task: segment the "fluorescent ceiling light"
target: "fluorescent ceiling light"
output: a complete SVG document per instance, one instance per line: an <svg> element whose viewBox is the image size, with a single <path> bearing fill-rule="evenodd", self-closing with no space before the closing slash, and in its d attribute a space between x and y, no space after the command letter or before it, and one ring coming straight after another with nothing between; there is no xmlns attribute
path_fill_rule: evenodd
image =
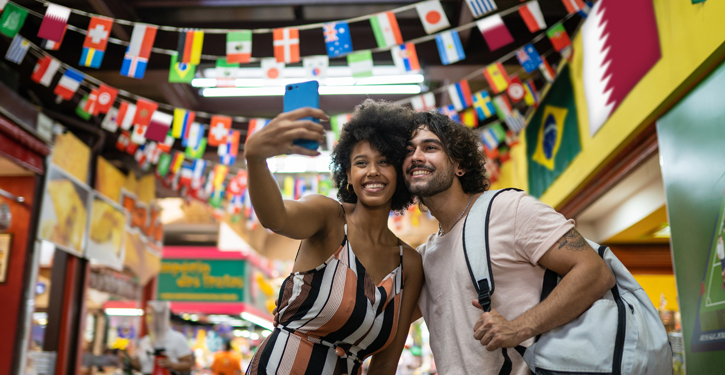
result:
<svg viewBox="0 0 725 375"><path fill-rule="evenodd" d="M318 156L312 157L297 155L286 155L266 159L269 170L273 173L303 173L310 172L329 173L331 160L330 151L321 150Z"/></svg>
<svg viewBox="0 0 725 375"><path fill-rule="evenodd" d="M142 316L145 312L141 309L131 308L106 308L105 313L110 316Z"/></svg>
<svg viewBox="0 0 725 375"><path fill-rule="evenodd" d="M356 79L352 77L332 77L320 80L320 86L350 86L373 85L394 85L418 83L425 81L425 77L421 74L395 74L391 75L375 76L366 78ZM263 79L259 78L237 78L234 82L234 87L261 87L268 86L272 87L288 85L292 83L299 83L302 79L296 78L297 79L290 78L267 82ZM191 82L191 87L217 87L217 82L216 78L194 78Z"/></svg>
<svg viewBox="0 0 725 375"><path fill-rule="evenodd" d="M254 315L247 312L242 312L240 315L242 319L244 319L270 331L274 329L274 326L272 322Z"/></svg>
<svg viewBox="0 0 725 375"><path fill-rule="evenodd" d="M410 85L379 85L357 86L323 86L319 88L320 95L361 95L384 94L394 95L417 94L421 93L421 86L412 84ZM212 88L205 88L200 91L203 97L234 97L257 96L284 96L284 87L256 87Z"/></svg>

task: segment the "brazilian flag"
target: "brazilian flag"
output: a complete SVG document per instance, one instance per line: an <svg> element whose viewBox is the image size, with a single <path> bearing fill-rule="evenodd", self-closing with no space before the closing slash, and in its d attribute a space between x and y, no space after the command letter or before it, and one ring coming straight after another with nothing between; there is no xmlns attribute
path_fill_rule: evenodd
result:
<svg viewBox="0 0 725 375"><path fill-rule="evenodd" d="M530 194L538 198L542 195L558 176L562 174L572 161L581 151L577 114L568 64L562 70L546 96L534 114L526 129L527 153L529 163L528 172Z"/></svg>
<svg viewBox="0 0 725 375"><path fill-rule="evenodd" d="M187 63L180 63L177 59L177 55L171 55L171 62L169 72L169 82L174 83L191 83L194 77L196 69L196 65L191 64Z"/></svg>

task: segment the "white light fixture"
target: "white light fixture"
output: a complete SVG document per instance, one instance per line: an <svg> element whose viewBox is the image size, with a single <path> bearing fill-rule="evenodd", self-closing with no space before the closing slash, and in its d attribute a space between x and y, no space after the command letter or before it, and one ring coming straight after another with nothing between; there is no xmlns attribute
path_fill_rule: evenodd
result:
<svg viewBox="0 0 725 375"><path fill-rule="evenodd" d="M265 330L261 332L262 337L266 338L271 335L272 331L266 330Z"/></svg>
<svg viewBox="0 0 725 375"><path fill-rule="evenodd" d="M422 91L420 86L416 84L411 84L407 85L376 85L354 86L321 86L319 89L319 95L372 95L376 94L381 95L405 95L418 94ZM272 87L245 87L223 88L205 88L200 91L203 97L236 97L259 96L284 96L284 88L280 86L274 86Z"/></svg>
<svg viewBox="0 0 725 375"><path fill-rule="evenodd" d="M348 66L331 66L327 68L327 77L348 77L352 76L352 69ZM236 71L236 78L258 78L263 76L263 70L260 68L238 68ZM307 78L306 70L302 67L285 67L283 73L283 78ZM373 75L393 75L400 74L400 72L396 66L392 65L373 66ZM216 68L208 68L203 70L203 78L217 78L217 73Z"/></svg>
<svg viewBox="0 0 725 375"><path fill-rule="evenodd" d="M257 333L253 333L250 335L250 339L253 340L258 340L260 336Z"/></svg>
<svg viewBox="0 0 725 375"><path fill-rule="evenodd" d="M145 313L142 309L130 308L107 308L104 310L107 316L141 316Z"/></svg>
<svg viewBox="0 0 725 375"><path fill-rule="evenodd" d="M320 86L350 86L373 85L410 84L424 83L425 77L421 74L410 74L408 75L392 75L376 76L359 79L351 77L332 77L320 80ZM288 84L301 82L303 79L284 79L268 82L262 79L246 78L239 78L235 80L235 87L259 87L268 86L273 87L284 86ZM192 87L208 88L217 86L217 80L214 78L194 78L191 83Z"/></svg>
<svg viewBox="0 0 725 375"><path fill-rule="evenodd" d="M261 327L265 328L269 330L273 330L274 326L272 322L254 315L247 312L242 312L240 315L242 319L244 319Z"/></svg>
<svg viewBox="0 0 725 375"><path fill-rule="evenodd" d="M268 168L273 173L304 173L308 172L329 173L331 160L330 151L320 151L320 155L313 157L298 155L289 155L279 156L267 159Z"/></svg>

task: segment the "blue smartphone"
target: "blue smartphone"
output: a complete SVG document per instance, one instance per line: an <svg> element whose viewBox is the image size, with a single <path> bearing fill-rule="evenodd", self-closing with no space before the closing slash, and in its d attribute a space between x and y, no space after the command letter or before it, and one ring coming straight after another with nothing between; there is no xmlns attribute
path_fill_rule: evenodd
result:
<svg viewBox="0 0 725 375"><path fill-rule="evenodd" d="M319 108L319 96L318 89L320 84L316 81L309 81L307 82L296 83L286 85L284 97L284 112L288 112L299 108L306 107ZM311 150L315 150L319 148L319 143L315 141L303 139L296 139L293 143ZM319 123L319 120L315 118L307 117L300 120L311 120Z"/></svg>

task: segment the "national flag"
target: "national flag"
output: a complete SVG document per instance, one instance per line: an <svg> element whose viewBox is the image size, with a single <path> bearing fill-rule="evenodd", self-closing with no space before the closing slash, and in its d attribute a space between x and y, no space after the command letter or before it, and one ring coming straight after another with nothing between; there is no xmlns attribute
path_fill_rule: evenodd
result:
<svg viewBox="0 0 725 375"><path fill-rule="evenodd" d="M473 105L476 110L478 116L480 120L484 120L493 116L496 112L495 108L487 91L483 90L473 95Z"/></svg>
<svg viewBox="0 0 725 375"><path fill-rule="evenodd" d="M180 170L179 175L178 186L190 186L191 184L192 177L193 173L192 165L188 163L183 163Z"/></svg>
<svg viewBox="0 0 725 375"><path fill-rule="evenodd" d="M64 32L66 28L68 19L72 9L52 3L48 3L48 5L37 35L40 38L46 39L57 42L61 41Z"/></svg>
<svg viewBox="0 0 725 375"><path fill-rule="evenodd" d="M339 139L340 132L345 124L351 120L352 114L340 114L342 115L331 116L331 128L334 134L336 139Z"/></svg>
<svg viewBox="0 0 725 375"><path fill-rule="evenodd" d="M158 143L154 141L146 143L144 150L147 162L154 165L157 164L161 153L158 147Z"/></svg>
<svg viewBox="0 0 725 375"><path fill-rule="evenodd" d="M116 147L118 150L123 152L126 151L130 141L130 135L128 131L122 131L118 138L117 137Z"/></svg>
<svg viewBox="0 0 725 375"><path fill-rule="evenodd" d="M219 146L217 152L220 158L220 161L223 165L228 166L234 164L235 161L238 154L240 138L240 132L236 130L233 130L228 134L226 143Z"/></svg>
<svg viewBox="0 0 725 375"><path fill-rule="evenodd" d="M422 95L411 98L411 105L415 111L426 111L435 108L436 105L435 96L431 91Z"/></svg>
<svg viewBox="0 0 725 375"><path fill-rule="evenodd" d="M556 75L556 73L553 68L549 65L548 61L544 58L542 58L542 63L543 64L539 65L539 69L546 81L550 83L553 83L555 79Z"/></svg>
<svg viewBox="0 0 725 375"><path fill-rule="evenodd" d="M40 42L40 48L45 49L49 51L56 51L60 49L60 46L63 42L63 38L65 38L65 31L69 29L68 28L67 25L65 30L63 30L63 35L61 35L60 40L59 42L55 42L51 40L45 39L41 39Z"/></svg>
<svg viewBox="0 0 725 375"><path fill-rule="evenodd" d="M448 85L448 91L450 99L454 106L457 111L460 111L471 106L472 104L472 99L469 85L467 80L465 79L454 84Z"/></svg>
<svg viewBox="0 0 725 375"><path fill-rule="evenodd" d="M485 146L491 150L497 149L500 144L505 142L506 133L501 124L497 123L492 125L485 127L481 133L481 137L483 142Z"/></svg>
<svg viewBox="0 0 725 375"><path fill-rule="evenodd" d="M515 103L517 103L523 99L525 95L524 87L521 81L518 76L514 76L514 77L510 79L509 84L506 91L510 99Z"/></svg>
<svg viewBox="0 0 725 375"><path fill-rule="evenodd" d="M360 78L371 77L373 74L373 65L372 54L370 50L365 51L355 52L347 55L347 60L348 64L352 71L353 78Z"/></svg>
<svg viewBox="0 0 725 375"><path fill-rule="evenodd" d="M214 166L213 173L214 177L212 182L214 187L218 189L219 188L221 187L224 182L229 170L230 169L226 166L221 164L217 164Z"/></svg>
<svg viewBox="0 0 725 375"><path fill-rule="evenodd" d="M11 38L15 36L23 26L28 14L28 13L25 9L21 8L13 3L8 3L0 16L0 33Z"/></svg>
<svg viewBox="0 0 725 375"><path fill-rule="evenodd" d="M193 79L195 74L196 66L188 63L182 63L177 61L177 55L171 55L171 61L169 71L169 77L168 81L172 83L190 83Z"/></svg>
<svg viewBox="0 0 725 375"><path fill-rule="evenodd" d="M208 146L215 146L215 147L227 142L227 137L231 129L232 123L232 118L227 116L217 115L213 115L210 122L208 141Z"/></svg>
<svg viewBox="0 0 725 375"><path fill-rule="evenodd" d="M557 80L551 87L548 93L531 119L530 125L526 131L526 145L529 162L528 173L530 194L536 197L540 197L560 174L564 172L574 158L580 153L581 149L577 111L568 66L566 66Z"/></svg>
<svg viewBox="0 0 725 375"><path fill-rule="evenodd" d="M546 33L554 48L558 53L565 49L571 46L571 41L562 23L560 22L550 28Z"/></svg>
<svg viewBox="0 0 725 375"><path fill-rule="evenodd" d="M497 9L497 6L494 0L465 0L474 18L479 18L484 15L489 13Z"/></svg>
<svg viewBox="0 0 725 375"><path fill-rule="evenodd" d="M484 68L483 73L490 86L495 94L503 92L508 86L510 79L504 67L501 62L497 62L488 66Z"/></svg>
<svg viewBox="0 0 725 375"><path fill-rule="evenodd" d="M227 192L235 196L241 196L246 188L248 183L247 178L247 174L246 170L239 169L236 175L231 178L227 187Z"/></svg>
<svg viewBox="0 0 725 375"><path fill-rule="evenodd" d="M190 144L186 147L185 154L187 158L194 159L199 159L203 157L207 144L207 138L202 138L198 144L194 146Z"/></svg>
<svg viewBox="0 0 725 375"><path fill-rule="evenodd" d="M30 46L30 42L21 36L16 34L12 41L10 46L6 53L5 58L8 60L17 64L21 64L22 61L26 55L28 50Z"/></svg>
<svg viewBox="0 0 725 375"><path fill-rule="evenodd" d="M207 165L207 161L202 159L197 159L193 161L192 168L192 176L191 185L192 189L200 189L203 184L204 174Z"/></svg>
<svg viewBox="0 0 725 375"><path fill-rule="evenodd" d="M300 62L299 43L299 30L296 28L279 28L273 30L273 37L274 55L277 61L277 62L292 63Z"/></svg>
<svg viewBox="0 0 725 375"><path fill-rule="evenodd" d="M537 69L541 65L542 61L541 57L532 44L528 43L523 48L516 50L516 55L517 59L527 73L531 73Z"/></svg>
<svg viewBox="0 0 725 375"><path fill-rule="evenodd" d="M255 119L250 119L247 131L246 140L248 140L251 135L252 134L257 131L265 127L270 121L269 119L257 118L253 118Z"/></svg>
<svg viewBox="0 0 725 375"><path fill-rule="evenodd" d="M107 113L114 103L118 93L118 90L105 84L100 84L98 91L98 96L96 106L96 110L94 114L95 116L99 113Z"/></svg>
<svg viewBox="0 0 725 375"><path fill-rule="evenodd" d="M159 104L153 101L142 98L139 98L136 102L136 114L133 118L133 124L147 126L151 120L151 116L153 116L154 112L159 108Z"/></svg>
<svg viewBox="0 0 725 375"><path fill-rule="evenodd" d="M92 17L84 41L82 54L79 65L94 68L99 68L101 64L107 44L110 33L113 23L113 19L102 17Z"/></svg>
<svg viewBox="0 0 725 375"><path fill-rule="evenodd" d="M528 28L531 33L534 33L538 31L546 28L546 24L541 10L538 1L534 0L535 1L529 1L521 6L520 6L518 10L520 15L524 21Z"/></svg>
<svg viewBox="0 0 725 375"><path fill-rule="evenodd" d="M525 91L524 101L527 105L532 106L538 106L539 97L534 83L532 79L525 81L523 86Z"/></svg>
<svg viewBox="0 0 725 375"><path fill-rule="evenodd" d="M249 63L251 58L252 44L252 30L241 30L227 33L226 46L226 59L228 63Z"/></svg>
<svg viewBox="0 0 725 375"><path fill-rule="evenodd" d="M152 115L145 134L145 138L158 142L164 142L171 126L173 118L173 116L169 114L159 111L155 111Z"/></svg>
<svg viewBox="0 0 725 375"><path fill-rule="evenodd" d="M514 40L499 14L495 14L485 18L477 22L477 25L483 36L490 50L493 51L498 49L513 42Z"/></svg>
<svg viewBox="0 0 725 375"><path fill-rule="evenodd" d="M261 61L261 66L263 73L263 78L266 83L270 83L283 77L285 63L279 62L274 58L262 58Z"/></svg>
<svg viewBox="0 0 725 375"><path fill-rule="evenodd" d="M130 130L134 120L136 113L136 105L125 101L122 101L119 107L116 122L123 130Z"/></svg>
<svg viewBox="0 0 725 375"><path fill-rule="evenodd" d="M78 116L85 120L90 120L92 116L93 105L95 101L95 97L91 99L89 94L86 94L79 102L77 106L75 111Z"/></svg>
<svg viewBox="0 0 725 375"><path fill-rule="evenodd" d="M174 156L173 154L172 160L170 164L170 172L174 173L174 174L178 173L183 164L184 160L184 154L178 151L174 151Z"/></svg>
<svg viewBox="0 0 725 375"><path fill-rule="evenodd" d="M177 56L178 62L189 63L193 65L197 65L200 64L201 52L203 47L204 31L198 30L185 29L180 32L177 47Z"/></svg>
<svg viewBox="0 0 725 375"><path fill-rule="evenodd" d="M118 114L118 109L112 106L107 112L104 118L101 123L101 128L108 131L112 133L116 133L118 126L116 122L116 118Z"/></svg>
<svg viewBox="0 0 725 375"><path fill-rule="evenodd" d="M476 112L473 108L469 108L469 109L464 110L460 115L462 121L460 122L464 125L470 128L474 128L478 126L478 120Z"/></svg>
<svg viewBox="0 0 725 375"><path fill-rule="evenodd" d="M83 74L71 68L67 68L57 85L54 91L55 94L61 97L65 100L70 100L78 89L80 85L84 78Z"/></svg>
<svg viewBox="0 0 725 375"><path fill-rule="evenodd" d="M98 89L92 89L90 94L87 97L87 101L84 107L84 111L92 115L97 115L98 113L96 107L97 107L98 97Z"/></svg>
<svg viewBox="0 0 725 375"><path fill-rule="evenodd" d="M221 58L216 60L216 65L215 69L216 75L216 87L236 87L236 81L240 65L237 63L228 63L226 58Z"/></svg>
<svg viewBox="0 0 725 375"><path fill-rule="evenodd" d="M125 76L139 79L143 78L153 45L157 30L157 26L149 25L140 23L136 23L134 27L129 45L125 54L121 70L121 74Z"/></svg>
<svg viewBox="0 0 725 375"><path fill-rule="evenodd" d="M172 156L167 153L162 153L159 158L159 159L156 170L157 175L162 178L166 177L168 175L172 159L171 157Z"/></svg>
<svg viewBox="0 0 725 375"><path fill-rule="evenodd" d="M590 13L590 6L582 0L561 0L565 7L568 13L573 13L577 12L581 14L584 13L582 16L586 18L586 14Z"/></svg>
<svg viewBox="0 0 725 375"><path fill-rule="evenodd" d="M435 37L438 50L441 60L444 65L448 65L456 62L465 59L465 55L458 32L455 30L451 30L439 34Z"/></svg>
<svg viewBox="0 0 725 375"><path fill-rule="evenodd" d="M498 117L506 123L510 129L517 133L524 129L526 125L525 120L517 109L513 109L510 103L507 98L503 94L498 96L494 97L493 101L497 111Z"/></svg>
<svg viewBox="0 0 725 375"><path fill-rule="evenodd" d="M204 135L206 130L204 125L194 122L191 127L187 138L186 147L190 147L193 149L197 148L203 139L205 139Z"/></svg>
<svg viewBox="0 0 725 375"><path fill-rule="evenodd" d="M181 138L186 139L192 123L194 122L196 112L180 108L174 108L174 116L172 130L172 136L177 139Z"/></svg>
<svg viewBox="0 0 725 375"><path fill-rule="evenodd" d="M305 72L305 77L311 79L317 80L326 78L329 65L329 57L325 55L318 56L311 56L303 58L303 65Z"/></svg>
<svg viewBox="0 0 725 375"><path fill-rule="evenodd" d="M456 122L460 122L460 119L458 113L455 109L455 107L451 104L452 105L445 106L438 109L439 112L446 115L452 120Z"/></svg>
<svg viewBox="0 0 725 375"><path fill-rule="evenodd" d="M427 34L431 34L450 27L450 24L442 7L439 0L432 0L417 3L415 6L420 19Z"/></svg>
<svg viewBox="0 0 725 375"><path fill-rule="evenodd" d="M414 43L406 43L393 47L391 50L391 54L395 65L400 72L414 72L421 70Z"/></svg>
<svg viewBox="0 0 725 375"><path fill-rule="evenodd" d="M402 44L403 40L394 12L387 11L389 12L380 13L371 17L370 21L378 47L381 48Z"/></svg>
<svg viewBox="0 0 725 375"><path fill-rule="evenodd" d="M171 131L169 131L166 135L164 140L163 142L159 142L158 147L159 151L167 153L170 152L172 147L173 147L175 140L175 138L171 135Z"/></svg>
<svg viewBox="0 0 725 375"><path fill-rule="evenodd" d="M133 129L131 133L131 141L132 143L140 145L145 143L146 141L145 135L147 127L147 125L134 124Z"/></svg>
<svg viewBox="0 0 725 375"><path fill-rule="evenodd" d="M348 22L334 22L332 23L327 23L323 25L323 33L325 40L327 53L329 57L335 57L344 55L353 52L351 37Z"/></svg>

